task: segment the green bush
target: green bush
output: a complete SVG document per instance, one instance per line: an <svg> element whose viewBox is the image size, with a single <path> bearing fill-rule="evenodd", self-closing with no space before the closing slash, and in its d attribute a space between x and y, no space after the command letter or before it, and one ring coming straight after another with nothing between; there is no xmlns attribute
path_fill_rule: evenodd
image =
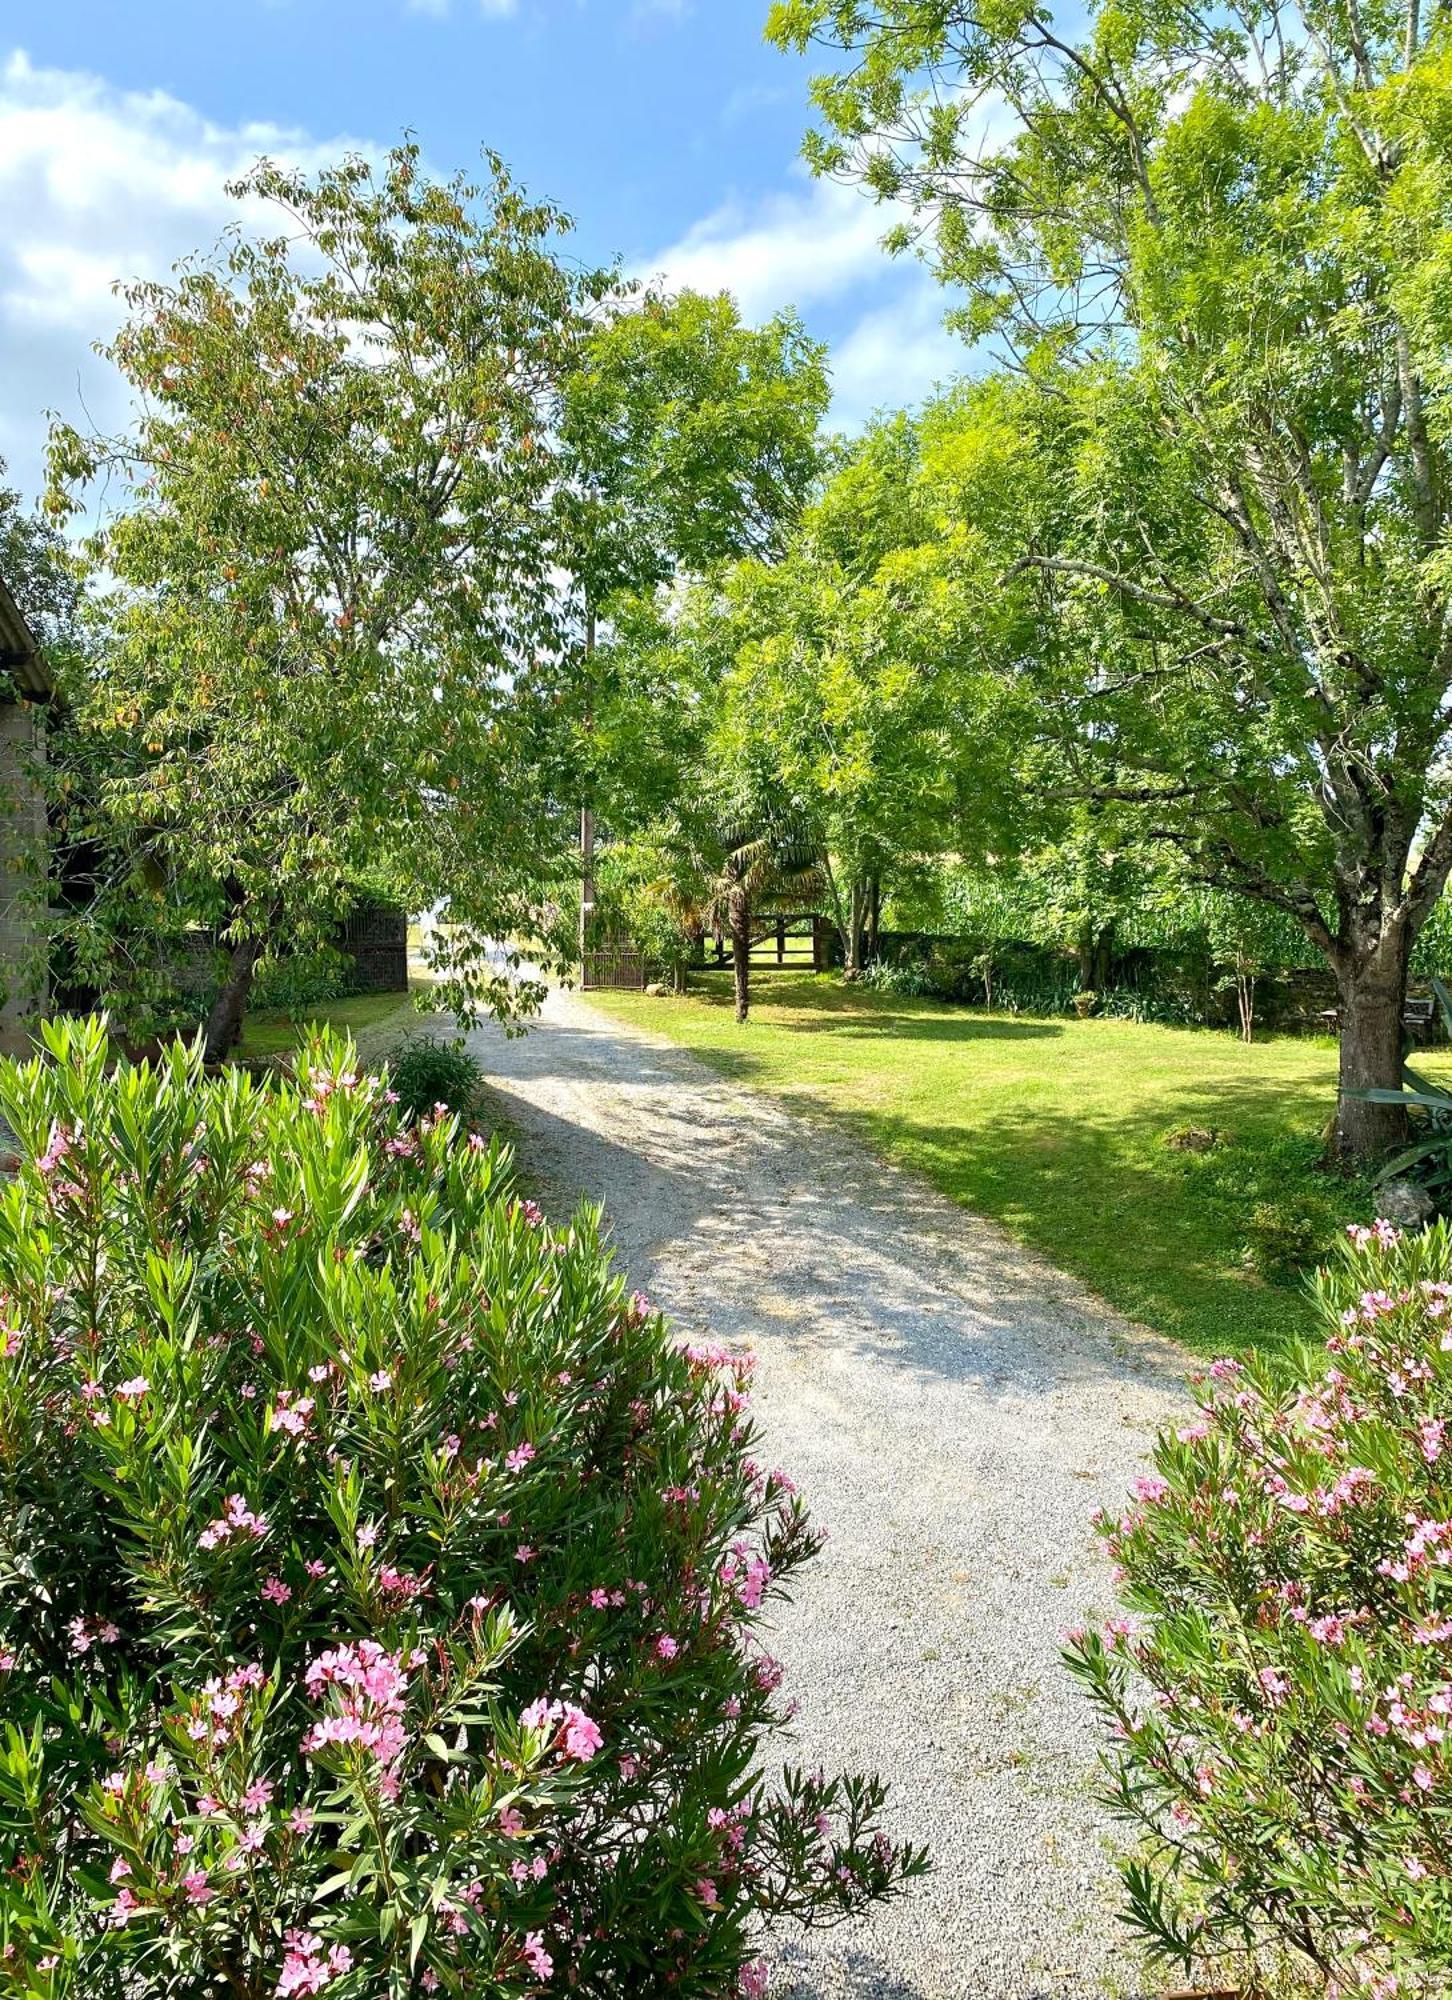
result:
<svg viewBox="0 0 1452 2000"><path fill-rule="evenodd" d="M459 1046L420 1035L408 1039L390 1060L391 1084L405 1115L414 1118L433 1112L439 1104L460 1115L473 1112L483 1081L483 1069L476 1059Z"/></svg>
<svg viewBox="0 0 1452 2000"><path fill-rule="evenodd" d="M1143 1838L1124 1866L1128 1917L1153 1949L1188 1966L1239 1956L1247 1974L1279 1955L1322 1991L1384 1999L1452 1993L1452 1871L1447 1842L1452 1803L1452 1249L1446 1223L1407 1239L1385 1223L1352 1229L1318 1288L1326 1351L1303 1349L1293 1370L1221 1360L1199 1386L1199 1409L1157 1441L1153 1472L1137 1481L1128 1512L1099 1526L1121 1575L1127 1617L1070 1637L1066 1657L1111 1729L1112 1802Z"/></svg>
<svg viewBox="0 0 1452 2000"><path fill-rule="evenodd" d="M903 997L928 997L934 993L934 985L926 965L914 960L892 961L875 960L864 968L861 983L870 990Z"/></svg>
<svg viewBox="0 0 1452 2000"><path fill-rule="evenodd" d="M210 1080L180 1044L156 1067L109 1067L103 1022L48 1027L52 1061L0 1068L0 1102L20 1140L21 1169L0 1194L0 1676L0 1988L32 2000L263 2000L326 1989L333 2000L567 1992L595 2000L667 1992L698 2000L764 1988L754 1940L770 1916L840 1917L897 1888L923 1864L878 1834L876 1782L761 1774L761 1754L782 1721L781 1669L760 1643L774 1597L819 1542L787 1478L756 1465L744 1362L713 1348L684 1348L610 1269L591 1210L558 1236L512 1191L508 1158L448 1116L406 1125L343 1042L314 1039L291 1082L260 1089L234 1070Z"/></svg>
<svg viewBox="0 0 1452 2000"><path fill-rule="evenodd" d="M1326 1205L1312 1197L1294 1196L1256 1203L1246 1225L1246 1261L1265 1276L1284 1277L1297 1274L1313 1266L1329 1249Z"/></svg>

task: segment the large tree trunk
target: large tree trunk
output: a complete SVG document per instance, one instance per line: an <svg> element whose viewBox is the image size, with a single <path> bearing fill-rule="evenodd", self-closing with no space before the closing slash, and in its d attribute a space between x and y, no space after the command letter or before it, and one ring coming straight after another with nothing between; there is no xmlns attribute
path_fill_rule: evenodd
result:
<svg viewBox="0 0 1452 2000"><path fill-rule="evenodd" d="M866 962L870 964L878 959L881 906L881 877L875 874L869 878L868 890L864 952Z"/></svg>
<svg viewBox="0 0 1452 2000"><path fill-rule="evenodd" d="M735 1018L738 1024L747 1021L750 1001L749 979L750 959L750 902L746 889L737 887L730 892L728 903L729 924L731 936L735 1002Z"/></svg>
<svg viewBox="0 0 1452 2000"><path fill-rule="evenodd" d="M1079 986L1081 990L1099 992L1105 990L1111 982L1113 926L1098 927L1089 919L1081 927L1077 950Z"/></svg>
<svg viewBox="0 0 1452 2000"><path fill-rule="evenodd" d="M1410 938L1403 924L1365 951L1345 954L1337 968L1340 1002L1339 1092L1334 1144L1338 1157L1348 1162L1375 1159L1406 1140L1406 1113L1400 1106L1367 1103L1350 1094L1369 1089L1397 1089L1402 1083L1403 1030Z"/></svg>
<svg viewBox="0 0 1452 2000"><path fill-rule="evenodd" d="M251 936L240 941L233 949L227 970L205 1025L204 1056L208 1063L219 1063L228 1055L239 1039L255 970L265 946L265 939Z"/></svg>

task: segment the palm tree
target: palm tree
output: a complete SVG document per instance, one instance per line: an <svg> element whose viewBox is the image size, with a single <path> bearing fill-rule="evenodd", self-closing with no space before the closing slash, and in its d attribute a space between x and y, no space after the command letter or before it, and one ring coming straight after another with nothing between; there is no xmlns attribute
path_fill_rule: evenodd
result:
<svg viewBox="0 0 1452 2000"><path fill-rule="evenodd" d="M823 873L820 850L808 840L799 822L764 813L752 823L744 821L719 828L714 865L709 874L706 902L710 920L727 931L731 938L736 1022L745 1023L750 1009L751 920L763 908L819 895Z"/></svg>

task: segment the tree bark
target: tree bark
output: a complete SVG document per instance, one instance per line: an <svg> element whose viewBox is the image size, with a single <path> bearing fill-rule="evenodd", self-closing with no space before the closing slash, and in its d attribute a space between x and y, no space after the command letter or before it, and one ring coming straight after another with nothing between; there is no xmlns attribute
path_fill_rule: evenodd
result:
<svg viewBox="0 0 1452 2000"><path fill-rule="evenodd" d="M1411 939L1406 924L1400 924L1365 951L1344 954L1337 968L1340 997L1339 1095L1334 1140L1336 1156L1348 1162L1372 1159L1405 1142L1408 1127L1403 1107L1362 1102L1350 1093L1371 1089L1396 1089L1402 1085L1403 1019Z"/></svg>
<svg viewBox="0 0 1452 2000"><path fill-rule="evenodd" d="M735 1019L738 1024L745 1023L748 1017L750 1000L749 979L750 957L750 903L747 891L741 887L731 889L728 901L728 912L731 937L735 1003Z"/></svg>
<svg viewBox="0 0 1452 2000"><path fill-rule="evenodd" d="M875 874L869 878L868 889L864 951L865 962L870 964L878 959L881 906L881 877Z"/></svg>
<svg viewBox="0 0 1452 2000"><path fill-rule="evenodd" d="M239 1040L255 969L265 947L265 938L249 937L241 940L233 949L227 970L206 1022L204 1036L204 1058L209 1063L222 1062Z"/></svg>
<svg viewBox="0 0 1452 2000"><path fill-rule="evenodd" d="M854 881L851 888L847 930L844 939L844 978L849 981L859 979L863 964L863 933L867 907L867 884L862 878Z"/></svg>

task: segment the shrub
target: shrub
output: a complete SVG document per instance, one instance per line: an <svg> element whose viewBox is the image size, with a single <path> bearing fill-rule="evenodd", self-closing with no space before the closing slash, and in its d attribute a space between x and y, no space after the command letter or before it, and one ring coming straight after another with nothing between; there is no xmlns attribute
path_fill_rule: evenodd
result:
<svg viewBox="0 0 1452 2000"><path fill-rule="evenodd" d="M380 1079L356 1076L347 1044L319 1036L299 1061L297 1081L260 1089L234 1070L210 1080L180 1044L155 1067L108 1069L102 1023L48 1027L53 1060L0 1070L0 1100L19 1137L23 1164L0 1196L0 1656L6 1711L0 1754L0 1989L53 2000L449 1994L718 1995L761 1988L752 1939L764 1915L842 1916L899 1887L923 1862L880 1834L875 1781L757 1776L758 1749L781 1720L780 1671L756 1638L764 1606L817 1546L789 1480L755 1466L743 1361L673 1343L662 1320L612 1273L588 1209L558 1236L511 1189L508 1158L446 1116L403 1125Z"/></svg>
<svg viewBox="0 0 1452 2000"><path fill-rule="evenodd" d="M1114 1804L1144 1833L1143 1849L1125 1864L1129 1917L1155 1949L1183 1960L1277 1949L1351 1995L1452 1992L1452 1738L1452 1241L1444 1224L1405 1240L1381 1222L1372 1231L1356 1228L1318 1284L1328 1355L1305 1352L1291 1373L1222 1360L1199 1387L1199 1411L1161 1439L1125 1517L1101 1523L1132 1617L1072 1638L1066 1657L1113 1729Z"/></svg>
<svg viewBox="0 0 1452 2000"><path fill-rule="evenodd" d="M406 1041L393 1057L390 1066L392 1084L405 1116L415 1118L434 1111L440 1103L455 1113L467 1115L474 1109L484 1076L480 1064L462 1048L419 1035Z"/></svg>
<svg viewBox="0 0 1452 2000"><path fill-rule="evenodd" d="M1256 1204L1251 1210L1246 1227L1245 1261L1261 1274L1274 1278L1291 1277L1305 1270L1326 1252L1328 1232L1323 1204L1313 1197L1293 1195Z"/></svg>
<svg viewBox="0 0 1452 2000"><path fill-rule="evenodd" d="M870 990L896 996L914 998L931 996L936 990L926 965L914 960L891 961L875 960L864 967L861 983Z"/></svg>

